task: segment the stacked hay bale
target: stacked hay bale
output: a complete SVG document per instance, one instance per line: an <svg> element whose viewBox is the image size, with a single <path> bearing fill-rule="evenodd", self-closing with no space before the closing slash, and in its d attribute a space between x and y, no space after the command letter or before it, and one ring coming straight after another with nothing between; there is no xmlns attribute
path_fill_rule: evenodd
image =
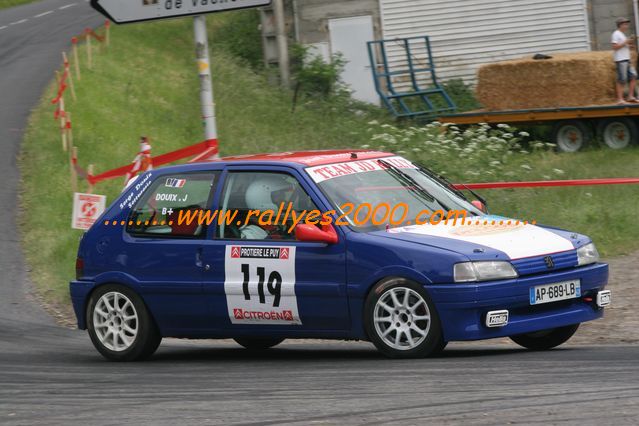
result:
<svg viewBox="0 0 639 426"><path fill-rule="evenodd" d="M567 107L611 104L616 102L615 88L616 72L611 51L603 52L592 52L551 54L552 59L536 60L529 58L507 61L484 65L479 69L478 76L477 97L487 110L498 110Z"/></svg>

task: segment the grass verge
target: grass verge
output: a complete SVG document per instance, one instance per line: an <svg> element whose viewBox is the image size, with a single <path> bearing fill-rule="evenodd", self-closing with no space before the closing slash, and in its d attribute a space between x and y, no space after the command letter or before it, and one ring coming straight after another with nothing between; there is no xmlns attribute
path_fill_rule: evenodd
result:
<svg viewBox="0 0 639 426"><path fill-rule="evenodd" d="M82 68L82 81L76 81L77 101L67 100L67 109L72 113L75 143L79 150L79 162L84 167L93 162L97 173L130 162L137 152L139 135L148 135L156 155L200 141L202 137L198 92L199 84L194 62L191 19L180 20L112 27L111 47L94 54L94 70ZM213 44L213 73L222 155L230 154L360 146L371 143L370 120L389 120L383 111L360 109L355 113L344 103L307 100L291 114L291 94L270 86L265 77L240 64L223 49ZM20 163L22 175L21 226L25 249L33 280L47 300L58 305L68 304L68 281L74 276L74 263L80 231L70 230L72 196L69 185L68 156L62 150L57 126L52 117L53 84L32 115L22 148ZM586 233L592 236L606 255L620 254L639 247L639 229L634 225L639 206L639 186L614 187L484 191L494 213L529 219ZM529 154L524 159L533 171L525 171L514 166L512 179L597 177L638 175L639 149L630 149L622 152L597 150L571 155L547 153ZM95 193L106 194L110 203L122 189L122 178L97 185ZM462 169L450 176L468 181L474 180ZM447 162L449 170L456 170L456 157L452 154ZM410 154L429 164L429 153ZM223 14L209 20L213 29ZM513 164L519 165L523 160L519 157ZM554 169L564 171L560 177Z"/></svg>
<svg viewBox="0 0 639 426"><path fill-rule="evenodd" d="M12 7L36 1L37 0L0 0L0 10L3 9Z"/></svg>

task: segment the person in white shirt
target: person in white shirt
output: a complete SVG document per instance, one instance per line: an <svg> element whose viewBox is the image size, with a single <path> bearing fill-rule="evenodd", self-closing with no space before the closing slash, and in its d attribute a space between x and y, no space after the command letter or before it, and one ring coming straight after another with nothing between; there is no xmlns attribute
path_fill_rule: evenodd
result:
<svg viewBox="0 0 639 426"><path fill-rule="evenodd" d="M630 26L630 20L626 18L618 18L616 21L617 29L612 35L612 47L614 51L614 60L616 64L617 74L617 99L619 104L626 104L624 97L624 93L625 85L628 84L628 102L639 102L635 96L635 89L637 76L637 72L630 62L630 48L635 46L633 39L627 37L626 34Z"/></svg>

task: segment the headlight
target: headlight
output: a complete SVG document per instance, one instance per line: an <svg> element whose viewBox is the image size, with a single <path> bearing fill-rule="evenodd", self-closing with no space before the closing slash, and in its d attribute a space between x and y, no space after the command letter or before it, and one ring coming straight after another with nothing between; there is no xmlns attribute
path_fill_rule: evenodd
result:
<svg viewBox="0 0 639 426"><path fill-rule="evenodd" d="M469 262L459 263L454 265L454 282L461 282L486 281L489 280L515 278L519 276L510 262L504 261L482 261L480 262Z"/></svg>
<svg viewBox="0 0 639 426"><path fill-rule="evenodd" d="M594 244L595 243L590 243L582 247L577 250L578 261L578 265L581 266L590 264L595 263L599 261L599 254Z"/></svg>

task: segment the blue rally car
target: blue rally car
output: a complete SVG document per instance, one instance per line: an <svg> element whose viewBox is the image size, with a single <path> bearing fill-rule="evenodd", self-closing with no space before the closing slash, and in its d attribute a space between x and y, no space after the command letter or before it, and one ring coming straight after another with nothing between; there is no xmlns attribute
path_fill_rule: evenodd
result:
<svg viewBox="0 0 639 426"><path fill-rule="evenodd" d="M599 262L598 250L587 236L561 230L517 222L486 214L481 202L467 200L462 193L429 170L390 153L359 150L299 152L232 157L216 161L163 168L139 175L81 239L76 266L77 278L69 286L79 328L87 330L96 349L107 359L125 361L142 359L154 353L163 337L192 338L232 338L247 349L267 349L289 338L358 339L371 341L384 355L395 358L421 357L441 351L448 342L510 337L514 342L533 350L549 349L566 342L583 322L600 318L612 295L607 291L608 265ZM462 212L466 219L441 221L453 212Z"/></svg>

